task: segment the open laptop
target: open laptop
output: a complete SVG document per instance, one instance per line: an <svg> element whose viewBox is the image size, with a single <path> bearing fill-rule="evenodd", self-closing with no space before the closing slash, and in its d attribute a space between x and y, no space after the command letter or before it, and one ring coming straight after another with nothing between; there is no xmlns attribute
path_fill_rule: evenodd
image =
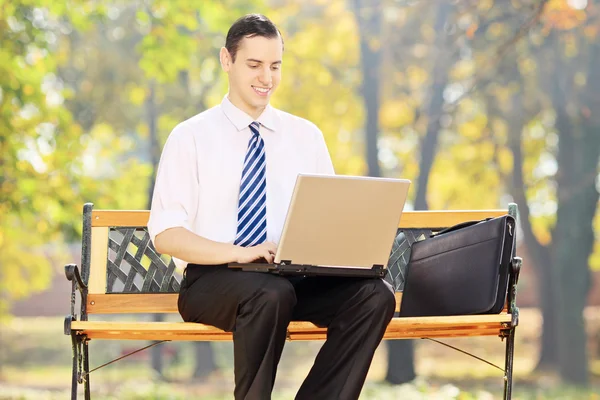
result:
<svg viewBox="0 0 600 400"><path fill-rule="evenodd" d="M251 271L269 272L282 275L376 277L385 277L387 263L411 183L410 180L334 175L299 174L297 179L273 264L265 263L230 263L228 267Z"/></svg>

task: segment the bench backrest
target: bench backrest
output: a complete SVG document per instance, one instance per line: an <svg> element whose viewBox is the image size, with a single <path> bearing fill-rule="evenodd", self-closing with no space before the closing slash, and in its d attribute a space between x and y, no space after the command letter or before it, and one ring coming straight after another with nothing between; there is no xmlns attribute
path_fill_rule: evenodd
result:
<svg viewBox="0 0 600 400"><path fill-rule="evenodd" d="M101 313L177 313L176 300L182 272L177 270L171 257L160 254L155 250L146 227L150 211L133 211L93 210L93 205L89 203L84 206L83 224L82 269L82 279L89 285L86 308L88 314ZM411 246L415 241L424 240L433 232L464 222L506 215L507 210L479 210L475 211L406 211L402 215L388 264L388 273L386 279L390 282L397 292L403 289L405 268L408 262ZM515 203L508 208L508 213L516 218L517 211Z"/></svg>

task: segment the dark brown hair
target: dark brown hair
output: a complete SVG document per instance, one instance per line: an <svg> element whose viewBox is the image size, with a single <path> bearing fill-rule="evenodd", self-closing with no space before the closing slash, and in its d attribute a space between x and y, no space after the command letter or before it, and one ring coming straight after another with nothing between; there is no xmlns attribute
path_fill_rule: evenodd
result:
<svg viewBox="0 0 600 400"><path fill-rule="evenodd" d="M281 38L283 48L283 39L278 29L266 16L259 14L248 14L238 19L230 28L227 34L225 46L232 58L232 62L235 62L236 56L240 43L243 38L249 38L257 36L261 36L267 38Z"/></svg>

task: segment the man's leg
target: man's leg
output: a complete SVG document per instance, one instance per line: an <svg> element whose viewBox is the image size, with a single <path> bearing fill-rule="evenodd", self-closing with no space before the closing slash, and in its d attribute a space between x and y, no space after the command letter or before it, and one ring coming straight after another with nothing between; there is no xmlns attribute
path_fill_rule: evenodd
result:
<svg viewBox="0 0 600 400"><path fill-rule="evenodd" d="M395 310L395 298L391 286L380 279L336 278L332 277L316 277L305 279L295 284L297 302L292 319L309 321L328 328L327 339L320 351L308 376L299 390L296 400L309 400L358 399L375 351L382 338Z"/></svg>
<svg viewBox="0 0 600 400"><path fill-rule="evenodd" d="M185 321L209 324L233 333L235 380L235 399L270 399L276 373L276 369L285 343L287 329L296 300L293 285L286 279L268 274L230 270L223 266L203 266L189 265L180 291L179 302L179 311Z"/></svg>

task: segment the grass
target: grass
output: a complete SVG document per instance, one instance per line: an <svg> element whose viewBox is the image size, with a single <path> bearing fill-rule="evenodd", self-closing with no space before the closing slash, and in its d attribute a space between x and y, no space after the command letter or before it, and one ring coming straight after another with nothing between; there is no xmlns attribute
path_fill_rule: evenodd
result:
<svg viewBox="0 0 600 400"><path fill-rule="evenodd" d="M62 317L52 318L15 318L0 328L0 400L49 400L69 398L71 374L71 339L62 333ZM161 380L149 366L148 352L140 353L137 358L126 359L92 373L93 400L123 399L142 400L176 400L194 398L209 400L231 399L233 374L233 353L231 343L212 343L220 369L203 382L189 380L193 367L193 348L190 342L162 344L172 357L165 359L165 374L167 381ZM427 341L416 341L416 366L419 376L415 382L399 386L382 383L386 370L386 346L381 346L376 354L360 399L405 399L412 400L427 399L490 400L502 397L502 373L494 368L435 343ZM531 371L537 358L540 321L536 310L521 310L521 325L518 330L515 359L515 379L513 399L525 400L552 399L586 399L600 400L600 378L596 378L589 390L560 386L556 377L549 375L532 375ZM281 361L273 400L291 399L307 373L320 346L321 342L293 342L287 344ZM498 338L445 339L448 343L471 352L502 366L504 361L504 346ZM114 341L92 341L90 347L92 368L137 348L145 346L148 342ZM594 359L589 367L592 372L600 377L600 360ZM587 327L597 333L600 319L593 318Z"/></svg>
<svg viewBox="0 0 600 400"><path fill-rule="evenodd" d="M394 400L398 399L413 400L492 400L501 398L501 392L487 389L474 387L468 390L462 390L457 386L451 383L437 384L421 379L414 383L396 386L385 384L366 383L361 396L361 400ZM199 386L175 386L171 384L129 380L122 384L112 388L102 387L102 390L96 390L93 395L94 400L185 400L192 398L207 400L231 400L231 392L224 390L208 390ZM600 400L600 394L596 391L565 387L557 388L518 388L513 394L513 400ZM0 384L0 400L61 400L69 398L69 391L65 389L61 390L54 390L11 387ZM272 400L283 400L292 399L295 393L294 389L276 389Z"/></svg>

